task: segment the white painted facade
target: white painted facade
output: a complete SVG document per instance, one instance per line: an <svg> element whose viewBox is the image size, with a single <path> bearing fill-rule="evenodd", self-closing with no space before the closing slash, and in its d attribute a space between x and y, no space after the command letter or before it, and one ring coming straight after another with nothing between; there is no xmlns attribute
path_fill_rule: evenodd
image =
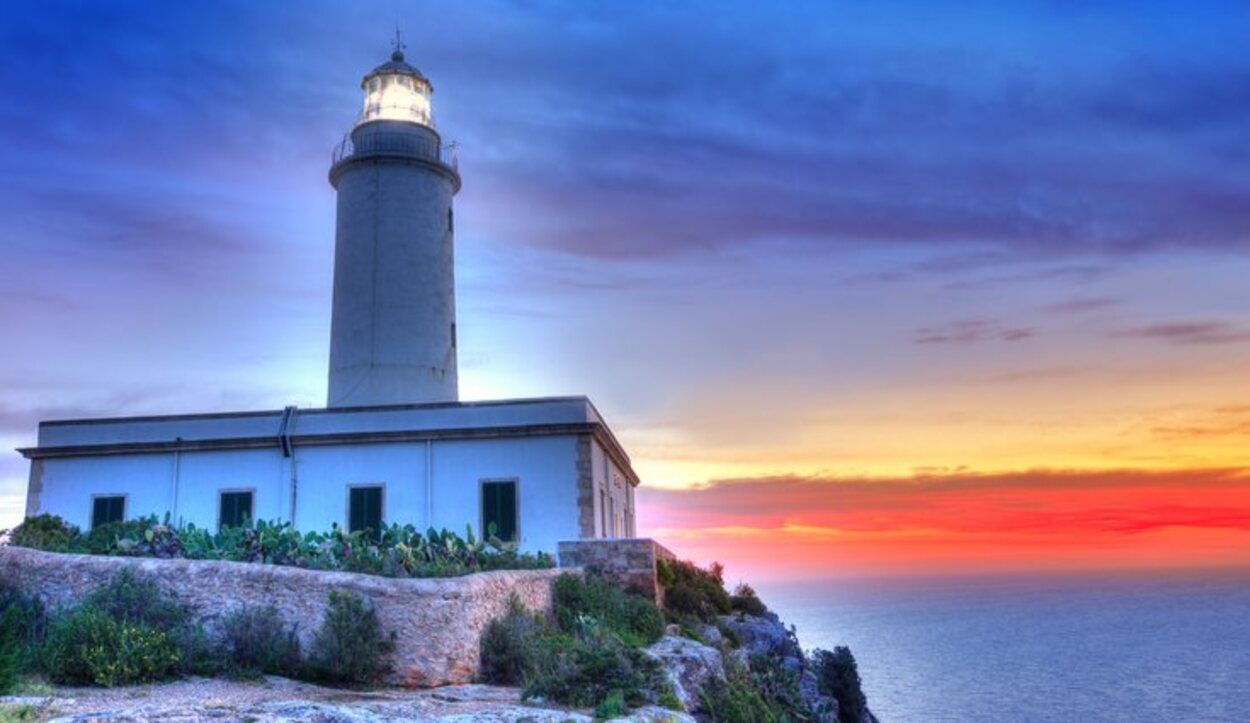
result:
<svg viewBox="0 0 1250 723"><path fill-rule="evenodd" d="M359 484L383 487L383 522L481 532L481 482L516 481L518 537L523 550L554 552L558 540L633 536L633 476L626 457L591 403L582 397L533 400L373 408L298 410L290 411L285 435L278 435L288 411L235 414L55 421L41 423L38 447L22 450L32 461L27 514L53 513L87 530L95 495L124 495L126 518L169 513L172 519L216 530L222 492L253 491L255 519L292 521L299 530L328 530L333 523L347 527L348 489ZM585 486L592 491L594 528L582 529ZM589 445L590 480L581 474L579 442Z"/></svg>

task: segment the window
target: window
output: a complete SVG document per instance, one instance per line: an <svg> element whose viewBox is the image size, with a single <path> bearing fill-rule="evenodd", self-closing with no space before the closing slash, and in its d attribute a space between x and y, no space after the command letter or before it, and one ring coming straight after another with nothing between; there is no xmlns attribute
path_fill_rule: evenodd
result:
<svg viewBox="0 0 1250 723"><path fill-rule="evenodd" d="M383 488L379 486L358 486L349 488L349 509L348 524L349 532L369 530L374 538L381 538L383 511Z"/></svg>
<svg viewBox="0 0 1250 723"><path fill-rule="evenodd" d="M517 485L515 481L483 482L481 486L482 514L482 535L487 536L495 536L501 540L513 542L517 541L517 508L516 489Z"/></svg>
<svg viewBox="0 0 1250 723"><path fill-rule="evenodd" d="M219 508L219 529L230 527L242 527L247 525L253 520L254 502L254 493L250 491L231 491L229 492L221 492Z"/></svg>
<svg viewBox="0 0 1250 723"><path fill-rule="evenodd" d="M454 213L453 209L449 208L447 213L447 217L448 231L454 233Z"/></svg>
<svg viewBox="0 0 1250 723"><path fill-rule="evenodd" d="M112 522L122 522L125 518L125 496L121 495L111 495L93 497L92 528Z"/></svg>

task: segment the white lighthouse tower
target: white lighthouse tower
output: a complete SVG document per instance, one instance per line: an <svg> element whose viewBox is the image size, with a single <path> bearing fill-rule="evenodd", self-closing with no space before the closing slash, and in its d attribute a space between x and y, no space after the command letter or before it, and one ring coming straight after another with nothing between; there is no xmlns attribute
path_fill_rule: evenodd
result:
<svg viewBox="0 0 1250 723"><path fill-rule="evenodd" d="M357 123L334 155L328 180L337 189L337 217L328 399L328 408L458 401L454 290L453 197L462 184L453 159L444 158L442 141L434 126L431 106L432 84L421 72L405 61L399 38L390 60L363 77L364 105Z"/></svg>

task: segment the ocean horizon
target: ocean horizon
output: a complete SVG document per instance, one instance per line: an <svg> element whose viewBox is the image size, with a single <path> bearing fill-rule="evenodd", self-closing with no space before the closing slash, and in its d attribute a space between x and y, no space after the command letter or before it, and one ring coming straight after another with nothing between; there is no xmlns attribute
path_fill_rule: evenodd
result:
<svg viewBox="0 0 1250 723"><path fill-rule="evenodd" d="M977 576L776 582L756 585L761 597L788 625L793 625L805 650L848 645L856 657L870 707L883 723L1019 723L1077 721L1084 723L1154 722L1240 723L1250 719L1250 568L1150 572L1005 574Z"/></svg>

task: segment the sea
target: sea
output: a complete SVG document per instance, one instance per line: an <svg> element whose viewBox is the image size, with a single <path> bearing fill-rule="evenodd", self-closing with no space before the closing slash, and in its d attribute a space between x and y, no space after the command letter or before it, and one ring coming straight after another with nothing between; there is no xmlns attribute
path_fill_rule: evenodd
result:
<svg viewBox="0 0 1250 723"><path fill-rule="evenodd" d="M761 598L788 624L794 625L804 649L849 646L856 659L869 706L883 723L1250 723L1250 569L1185 572L1008 575L953 578L793 582L756 585Z"/></svg>

